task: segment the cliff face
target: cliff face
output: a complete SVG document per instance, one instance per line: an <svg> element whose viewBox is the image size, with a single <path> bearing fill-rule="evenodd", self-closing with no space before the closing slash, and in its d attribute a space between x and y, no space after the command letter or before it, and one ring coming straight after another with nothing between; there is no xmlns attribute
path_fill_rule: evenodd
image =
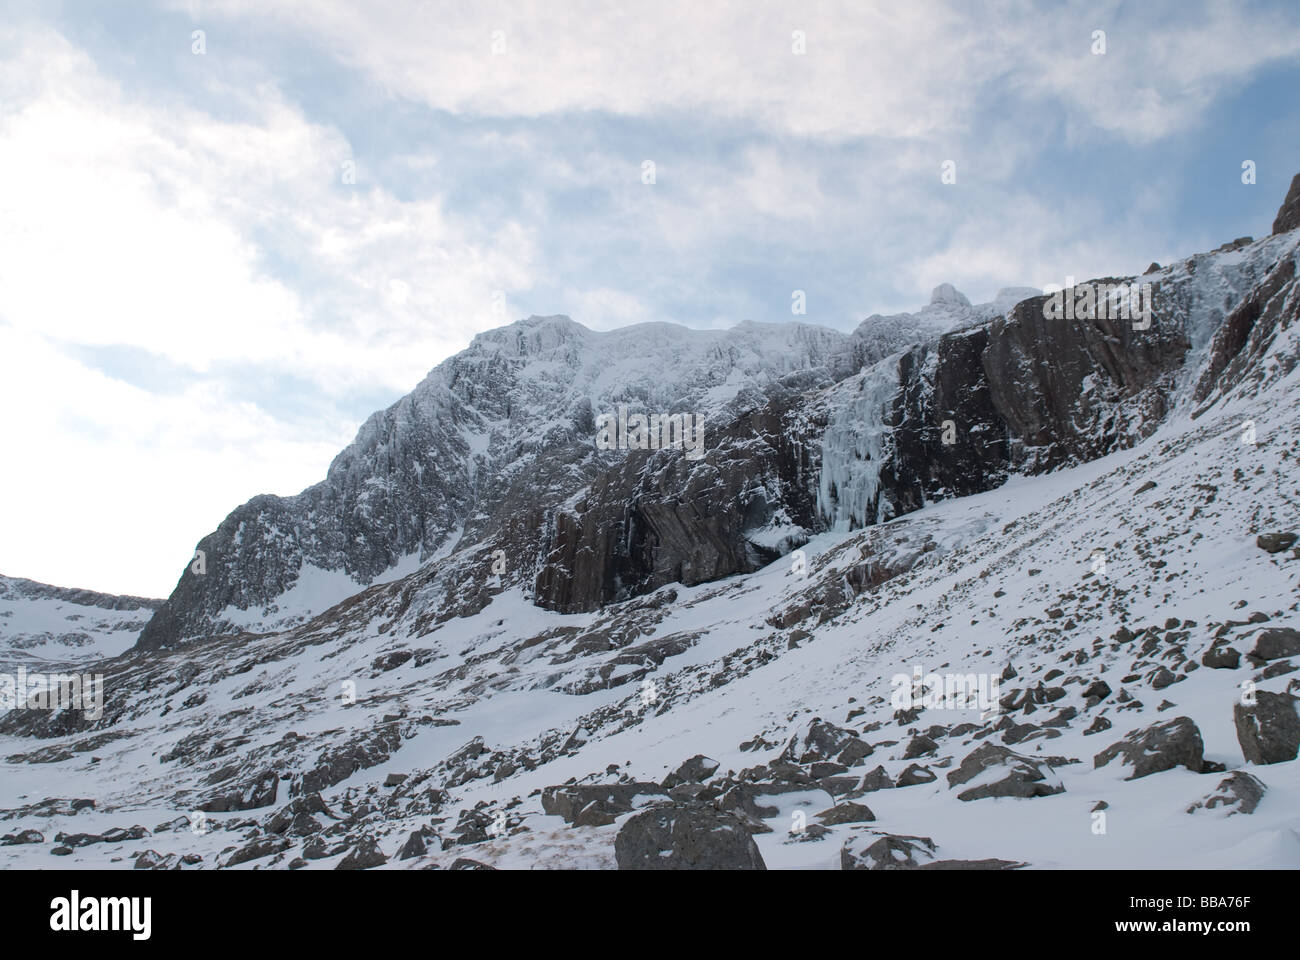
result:
<svg viewBox="0 0 1300 960"><path fill-rule="evenodd" d="M1295 316L1295 234L1284 231L1257 243L1246 238L1134 278L1106 278L1079 285L1148 284L1149 319L1054 311L1048 298L1026 288L1003 291L994 303L975 305L945 284L919 314L869 318L852 336L801 324L743 324L726 331L696 331L654 323L599 334L563 317L536 317L481 335L467 350L437 367L412 394L368 420L322 482L294 498L257 497L235 511L201 543L207 571L185 570L175 591L139 638L146 650L212 634L279 629L300 624L374 583L400 580L436 562L447 568L418 578L441 586L435 602L449 609L480 608L494 593L517 584L538 607L580 613L672 583L695 584L757 569L823 530L869 526L916 510L928 502L990 490L1014 473L1036 474L1100 457L1148 437L1173 415L1287 368L1289 354L1275 345ZM598 450L594 442L597 418L620 405L641 413L691 413L705 417L704 457L692 460L680 450ZM1294 183L1277 221L1285 228L1300 210Z"/></svg>

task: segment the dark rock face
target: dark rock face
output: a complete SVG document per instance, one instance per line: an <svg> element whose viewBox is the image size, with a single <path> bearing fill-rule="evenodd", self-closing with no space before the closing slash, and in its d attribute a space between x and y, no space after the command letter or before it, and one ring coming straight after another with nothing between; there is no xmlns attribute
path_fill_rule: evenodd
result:
<svg viewBox="0 0 1300 960"><path fill-rule="evenodd" d="M1180 717L1158 723L1133 733L1103 750L1094 757L1094 768L1105 766L1117 757L1122 758L1122 762L1132 767L1132 773L1125 779L1132 780L1181 766L1198 773L1203 770L1203 743L1199 730L1190 718Z"/></svg>
<svg viewBox="0 0 1300 960"><path fill-rule="evenodd" d="M1300 311L1296 290L1295 260L1288 258L1279 262L1228 315L1214 333L1210 347L1210 356L1195 389L1194 398L1199 403L1223 396L1244 384L1262 382L1263 377L1284 375L1294 367L1295 357L1278 356L1278 369L1271 372L1262 361L1280 332L1295 322Z"/></svg>
<svg viewBox="0 0 1300 960"><path fill-rule="evenodd" d="M1279 210L1272 227L1272 231L1274 235L1300 228L1300 173L1293 178L1288 192Z"/></svg>
<svg viewBox="0 0 1300 960"><path fill-rule="evenodd" d="M207 558L205 573L186 565L175 590L142 633L138 646L148 651L190 639L295 626L322 610L279 608L278 601L311 568L346 573L359 592L368 585L395 619L417 604L416 627L482 609L496 592L519 584L538 606L566 613L585 612L677 582L693 585L756 570L833 525L863 526L905 514L928 502L990 490L1014 471L1041 472L1105 455L1149 436L1169 412L1174 383L1191 346L1190 314L1220 319L1195 396L1199 404L1289 373L1300 358L1271 348L1300 312L1293 258L1226 267L1204 254L1152 277L1152 323L1102 316L1049 319L1042 296L1021 300L1002 315L973 311L955 291L936 290L936 304L963 319L946 334L924 323L875 316L851 336L805 325L777 335L745 323L719 337L677 328L597 334L563 317L535 317L479 336L467 350L440 365L408 397L370 418L321 483L292 498L257 497L240 507L198 545ZM704 457L692 460L680 450L595 450L594 418L620 402L639 411L707 411ZM631 345L660 376L608 388L597 374ZM416 574L389 584L374 584L400 561L425 564ZM1212 305L1194 274L1217 270L1222 281ZM1278 222L1290 230L1300 205L1294 183ZM341 587L333 615L346 615L351 587ZM506 572L488 573L496 549L507 556ZM742 385L728 401L712 401L712 391ZM1125 282L1103 277L1091 287Z"/></svg>
<svg viewBox="0 0 1300 960"><path fill-rule="evenodd" d="M919 509L925 502L969 495L998 487L1006 480L1010 456L1008 424L995 405L993 392L982 365L990 340L989 328L983 327L943 335L932 345L915 346L898 360L900 389L894 405L892 426L895 455L882 474L882 484L897 515ZM950 443L945 442L945 423L950 421Z"/></svg>
<svg viewBox="0 0 1300 960"><path fill-rule="evenodd" d="M346 573L361 588L405 558L425 559L456 546L501 546L510 560L497 590L520 582L531 585L548 553L560 558L572 533L555 509L593 482L591 523L603 522L601 488L644 485L645 510L610 545L617 562L658 585L664 570L685 565L690 583L752 566L742 543L726 541L736 517L729 516L696 544L717 552L694 563L649 557L657 541L692 535L697 516L689 508L674 518L674 497L655 494L654 477L640 478L638 451L604 452L595 450L595 415L620 402L645 412L698 411L708 405L715 417L706 422L706 446L712 448L729 422L739 437L746 428L733 422L747 410L761 417L770 397L792 398L848 375L878 352L876 339L862 333L848 336L823 328L741 325L721 335L662 325L598 334L564 317L535 317L479 335L466 351L442 363L408 396L370 418L332 464L324 481L294 497L258 496L236 510L197 547L205 554L206 572L196 572L189 560L171 597L141 635L140 647L152 650L184 639L239 632L235 620L257 624L248 629L282 629L323 611L284 613L275 600L296 583L305 566ZM538 602L552 607L593 605L607 596L610 583L566 585L544 578ZM602 385L603 370L630 352L642 353L658 379ZM743 389L724 415L709 391L740 380ZM750 496L739 512L746 522L763 509ZM665 482L681 483L684 475L671 471Z"/></svg>
<svg viewBox="0 0 1300 960"><path fill-rule="evenodd" d="M1247 761L1258 764L1272 764L1294 760L1300 752L1300 718L1297 714L1296 698L1286 693L1278 694L1257 690L1255 706L1245 706L1239 703L1234 706L1234 719L1238 740Z"/></svg>
<svg viewBox="0 0 1300 960"><path fill-rule="evenodd" d="M947 773L949 788L955 788L978 778L982 781L979 785L966 789L957 795L961 801L971 801L989 797L1015 797L1024 798L1048 796L1064 792L1064 786L1052 776L1050 766L1045 773L1039 763L997 744L985 743L978 747L963 760L957 769Z"/></svg>
<svg viewBox="0 0 1300 960"><path fill-rule="evenodd" d="M615 854L619 870L666 870L689 869L739 870L766 870L765 864L749 831L739 819L707 806L688 804L671 804L652 808L633 816L621 827L615 841Z"/></svg>
<svg viewBox="0 0 1300 960"><path fill-rule="evenodd" d="M1132 320L1101 318L1050 319L1043 314L1047 296L1020 302L1006 317L993 320L988 331L988 345L981 358L994 409L1009 426L1013 438L1011 462L1034 473L1098 457L1130 445L1150 434L1166 412L1175 373L1190 346L1180 323L1172 322L1162 308L1157 287L1150 328L1136 331ZM1122 283L1113 277L1096 283Z"/></svg>
<svg viewBox="0 0 1300 960"><path fill-rule="evenodd" d="M809 480L817 471L813 433L817 424L787 398L756 409L706 436L707 453L694 461L677 450L629 451L605 473L596 478L572 510L556 512L535 585L535 600L540 606L568 613L583 612L675 582L692 585L758 569L804 541L808 535L796 533L794 542L769 546L757 535L777 522L812 531L818 527Z"/></svg>

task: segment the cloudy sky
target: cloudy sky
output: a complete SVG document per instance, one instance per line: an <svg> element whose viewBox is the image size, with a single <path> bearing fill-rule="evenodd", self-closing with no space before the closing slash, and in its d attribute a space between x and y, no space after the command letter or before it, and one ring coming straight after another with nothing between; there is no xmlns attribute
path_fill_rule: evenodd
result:
<svg viewBox="0 0 1300 960"><path fill-rule="evenodd" d="M698 327L789 320L792 290L807 292L807 321L849 331L871 313L915 309L945 280L980 302L1001 287L1132 272L1245 235L1264 236L1300 156L1300 7L1293 3L942 3L674 0L645 4L583 2L245 0L113 3L0 1L0 396L5 422L0 489L0 572L67 585L158 596L169 593L197 541L239 503L260 492L291 494L316 481L367 414L394 401L480 331L532 314L564 313L595 329L661 319ZM1257 183L1241 183L1242 161L1255 161ZM944 162L955 163L956 183L941 183Z"/></svg>

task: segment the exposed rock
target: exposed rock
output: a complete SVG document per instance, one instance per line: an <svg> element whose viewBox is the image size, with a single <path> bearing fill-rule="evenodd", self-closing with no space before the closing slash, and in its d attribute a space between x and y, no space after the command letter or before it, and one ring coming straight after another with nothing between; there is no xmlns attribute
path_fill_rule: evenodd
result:
<svg viewBox="0 0 1300 960"><path fill-rule="evenodd" d="M1065 788L1049 767L1045 771L1039 763L997 744L985 743L978 747L963 760L957 769L947 773L949 788L971 784L957 796L960 800L971 801L989 797L1039 797L1062 793Z"/></svg>
<svg viewBox="0 0 1300 960"><path fill-rule="evenodd" d="M896 787L903 787L930 783L937 780L937 776L929 767L913 763L903 770L896 782Z"/></svg>
<svg viewBox="0 0 1300 960"><path fill-rule="evenodd" d="M1295 532L1273 532L1259 535L1256 540L1257 547L1271 554L1275 554L1288 549L1295 545L1298 538Z"/></svg>
<svg viewBox="0 0 1300 960"><path fill-rule="evenodd" d="M866 805L850 801L846 801L816 814L817 819L823 824L830 826L841 824L869 822L876 820L874 813Z"/></svg>
<svg viewBox="0 0 1300 960"><path fill-rule="evenodd" d="M427 849L422 831L413 831L398 853L398 860L406 860L423 856L427 853Z"/></svg>
<svg viewBox="0 0 1300 960"><path fill-rule="evenodd" d="M934 753L938 748L938 744L928 736L918 735L911 740L904 752L902 759L907 760L916 759Z"/></svg>
<svg viewBox="0 0 1300 960"><path fill-rule="evenodd" d="M1198 773L1203 770L1203 743L1199 730L1190 718L1178 717L1135 731L1094 756L1094 768L1104 767L1117 757L1122 758L1122 762L1133 769L1126 779L1132 780L1181 766Z"/></svg>
<svg viewBox="0 0 1300 960"><path fill-rule="evenodd" d="M550 815L559 816L567 822L575 825L578 818L584 811L588 811L587 825L596 825L596 813L608 816L603 822L612 824L614 817L633 810L651 799L664 797L668 792L660 784L645 782L586 785L563 785L547 787L543 791L541 799L543 811Z"/></svg>
<svg viewBox="0 0 1300 960"><path fill-rule="evenodd" d="M1238 703L1234 705L1234 719L1238 740L1247 763L1271 764L1295 760L1300 750L1300 720L1296 706L1297 698L1287 693L1273 693L1265 691L1255 691L1255 705L1248 706Z"/></svg>
<svg viewBox="0 0 1300 960"><path fill-rule="evenodd" d="M28 829L15 834L7 834L0 838L0 846L7 846L43 843L45 838L39 831Z"/></svg>
<svg viewBox="0 0 1300 960"><path fill-rule="evenodd" d="M1249 656L1265 661L1285 658L1300 654L1300 631L1290 628L1265 628L1260 631L1256 637L1255 645Z"/></svg>
<svg viewBox="0 0 1300 960"><path fill-rule="evenodd" d="M1234 648L1225 644L1217 643L1202 655L1201 662L1203 666L1214 669L1237 669L1240 664L1240 653Z"/></svg>
<svg viewBox="0 0 1300 960"><path fill-rule="evenodd" d="M841 868L845 870L877 870L914 869L933 860L936 848L934 841L929 838L891 834L876 830L861 830L852 832L841 848Z"/></svg>
<svg viewBox="0 0 1300 960"><path fill-rule="evenodd" d="M387 857L379 847L377 842L373 837L367 836L356 842L352 849L340 862L334 869L339 870L363 870L382 865L387 862Z"/></svg>
<svg viewBox="0 0 1300 960"><path fill-rule="evenodd" d="M716 771L719 765L717 761L702 755L696 755L683 763L677 770L666 777L662 784L663 788L670 789L680 784L693 783L700 783L708 780Z"/></svg>
<svg viewBox="0 0 1300 960"><path fill-rule="evenodd" d="M749 831L739 819L706 806L690 804L664 804L635 814L622 825L615 840L615 855L619 870L723 869L728 870L765 870L765 865Z"/></svg>
<svg viewBox="0 0 1300 960"><path fill-rule="evenodd" d="M1297 174L1292 180L1289 191L1284 199L1273 224L1272 231L1274 235L1300 228L1300 174Z"/></svg>
<svg viewBox="0 0 1300 960"><path fill-rule="evenodd" d="M195 809L208 812L226 812L258 809L273 805L276 800L280 778L275 772L267 770L246 781L224 790L197 805Z"/></svg>
<svg viewBox="0 0 1300 960"><path fill-rule="evenodd" d="M292 844L289 840L272 837L255 840L232 852L226 860L224 866L229 867L274 855L290 848Z"/></svg>
<svg viewBox="0 0 1300 960"><path fill-rule="evenodd" d="M1266 786L1254 776L1243 771L1236 771L1219 783L1215 791L1189 807L1186 812L1193 813L1201 809L1212 810L1218 807L1225 807L1229 816L1238 813L1252 815L1266 791Z"/></svg>
<svg viewBox="0 0 1300 960"><path fill-rule="evenodd" d="M853 732L817 718L812 718L801 731L793 736L781 756L786 761L803 764L831 760L856 742L860 742Z"/></svg>

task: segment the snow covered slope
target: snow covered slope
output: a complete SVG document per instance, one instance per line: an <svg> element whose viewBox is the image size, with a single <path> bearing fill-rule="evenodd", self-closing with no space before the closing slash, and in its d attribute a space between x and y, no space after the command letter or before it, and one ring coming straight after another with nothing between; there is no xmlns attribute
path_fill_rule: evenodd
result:
<svg viewBox="0 0 1300 960"><path fill-rule="evenodd" d="M118 656L133 645L144 625L163 601L136 597L114 596L90 591L55 587L23 579L0 576L0 664L41 664L41 669L50 664L70 664Z"/></svg>
<svg viewBox="0 0 1300 960"><path fill-rule="evenodd" d="M715 577L652 580L588 610L539 607L537 583L492 571L490 537L362 591L292 629L134 648L109 663L104 717L21 708L0 719L0 865L217 868L631 867L660 866L806 868L1300 867L1300 723L1294 693L1300 685L1300 229L1190 259L1156 273L1156 324L1142 336L1101 323L1043 327L1041 301L1022 301L1003 316L901 349L844 377L796 370L738 408L717 450L690 470L660 456L576 477L576 492L538 524L576 548L549 563L577 568L607 547L622 571L655 570L661 555L627 528L657 522L671 553L673 532L729 558L727 502L762 502L809 513L831 502L848 513L781 546L794 551ZM963 443L936 442L936 410L958 422ZM537 333L550 350L568 350L564 328ZM641 569L617 551L629 541L647 548ZM1001 417L999 442L981 438Z"/></svg>

